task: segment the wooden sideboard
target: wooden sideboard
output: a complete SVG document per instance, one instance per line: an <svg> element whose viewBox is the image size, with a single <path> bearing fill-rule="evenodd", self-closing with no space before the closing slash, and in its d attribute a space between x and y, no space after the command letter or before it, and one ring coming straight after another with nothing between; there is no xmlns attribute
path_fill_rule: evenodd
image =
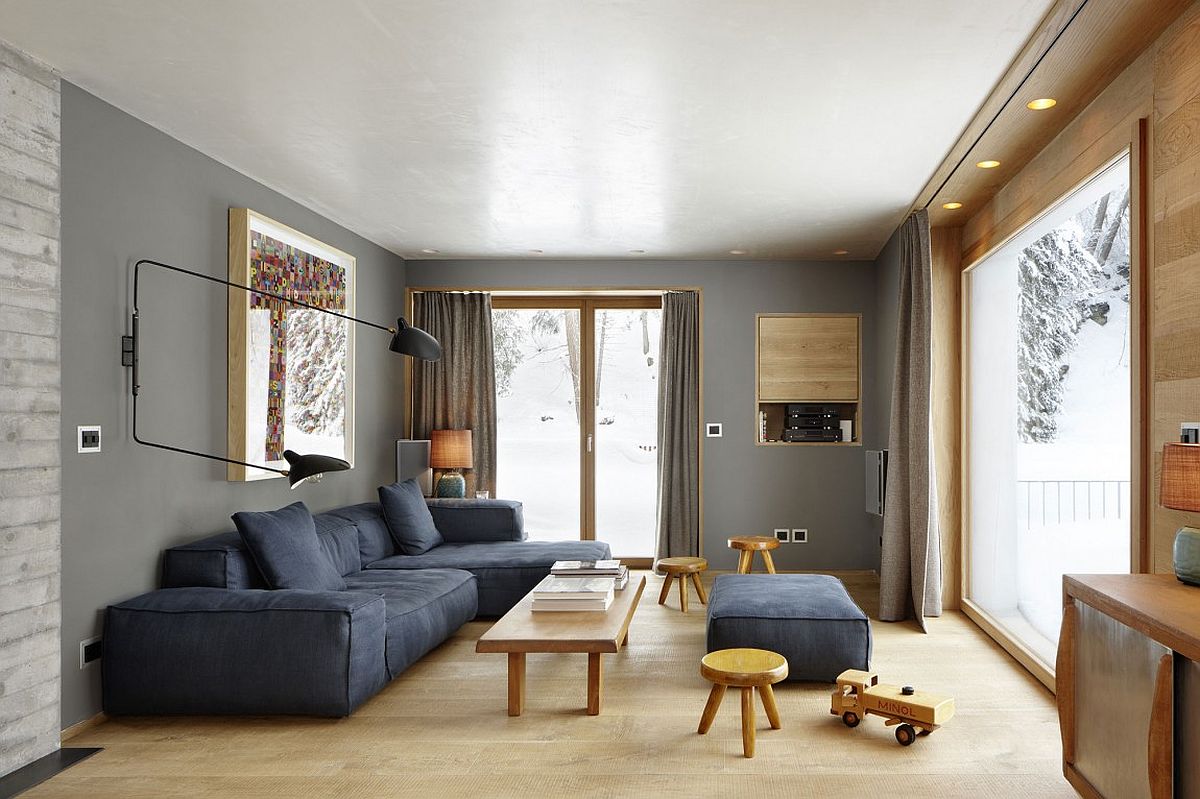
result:
<svg viewBox="0 0 1200 799"><path fill-rule="evenodd" d="M1056 668L1056 689L1062 738L1064 775L1082 796L1114 799L1200 797L1200 588L1182 584L1172 575L1069 575L1064 577L1064 612Z"/></svg>

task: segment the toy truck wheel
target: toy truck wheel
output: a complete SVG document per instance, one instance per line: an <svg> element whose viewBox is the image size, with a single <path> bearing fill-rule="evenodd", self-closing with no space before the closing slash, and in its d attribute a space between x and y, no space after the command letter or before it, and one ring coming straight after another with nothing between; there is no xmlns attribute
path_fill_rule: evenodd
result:
<svg viewBox="0 0 1200 799"><path fill-rule="evenodd" d="M898 742L903 746L909 746L915 741L916 735L915 729L910 724L901 724L896 728L895 735Z"/></svg>
<svg viewBox="0 0 1200 799"><path fill-rule="evenodd" d="M847 711L842 714L842 720L847 727L853 728L859 725L860 721L860 717L855 713L851 711Z"/></svg>

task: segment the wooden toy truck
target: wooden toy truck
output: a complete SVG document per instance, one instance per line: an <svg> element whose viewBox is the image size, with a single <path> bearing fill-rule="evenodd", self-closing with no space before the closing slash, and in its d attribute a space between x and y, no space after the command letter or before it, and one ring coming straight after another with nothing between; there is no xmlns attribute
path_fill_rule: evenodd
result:
<svg viewBox="0 0 1200 799"><path fill-rule="evenodd" d="M839 715L848 727L856 727L865 715L872 714L884 717L886 726L896 726L895 737L902 746L911 745L918 735L927 735L950 719L955 709L953 698L916 691L912 688L878 684L877 675L873 672L851 669L843 672L837 679L837 687L832 696L831 715Z"/></svg>

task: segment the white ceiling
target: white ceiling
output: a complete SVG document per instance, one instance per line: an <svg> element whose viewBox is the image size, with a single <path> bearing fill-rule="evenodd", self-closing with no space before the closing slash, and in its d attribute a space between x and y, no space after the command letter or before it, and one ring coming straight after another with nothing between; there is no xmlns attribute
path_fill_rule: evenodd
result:
<svg viewBox="0 0 1200 799"><path fill-rule="evenodd" d="M824 258L844 247L852 258L874 258L920 189L1049 6L1052 0L516 0L0 0L0 37L54 66L68 80L404 257L521 257L541 249L547 257L630 257L631 249L664 258L729 257L732 248L758 258Z"/></svg>

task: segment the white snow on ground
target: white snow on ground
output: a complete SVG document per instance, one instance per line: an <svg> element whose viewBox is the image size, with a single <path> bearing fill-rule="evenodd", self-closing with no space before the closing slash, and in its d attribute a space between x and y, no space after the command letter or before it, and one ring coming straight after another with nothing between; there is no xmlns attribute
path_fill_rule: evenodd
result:
<svg viewBox="0 0 1200 799"><path fill-rule="evenodd" d="M520 361L512 375L510 393L497 399L497 496L523 501L529 538L536 540L558 540L578 538L580 517L579 430L574 402L574 388L568 365L564 326L556 337L522 338ZM657 383L660 315L657 311L649 312L649 363L645 349L639 311L607 311L611 314L600 381L600 401L597 408L596 463L597 538L610 544L615 556L647 556L653 554L654 543L657 457ZM517 311L520 324L526 329L534 311Z"/></svg>
<svg viewBox="0 0 1200 799"><path fill-rule="evenodd" d="M1024 517L1018 519L1017 556L1018 612L1045 640L1036 647L1052 655L1058 639L1062 611L1061 584L1063 573L1122 573L1130 570L1128 485L1119 485L1130 481L1130 375L1129 304L1120 297L1128 288L1122 285L1099 298L1111 304L1106 326L1090 320L1083 323L1064 383L1064 401L1058 417L1058 436L1051 443L1019 443L1017 449L1017 479L1024 481L1111 481L1104 485L1092 484L1090 508L1086 485L1047 489L1047 523L1043 525L1039 498L1033 499L1034 523L1026 530Z"/></svg>

